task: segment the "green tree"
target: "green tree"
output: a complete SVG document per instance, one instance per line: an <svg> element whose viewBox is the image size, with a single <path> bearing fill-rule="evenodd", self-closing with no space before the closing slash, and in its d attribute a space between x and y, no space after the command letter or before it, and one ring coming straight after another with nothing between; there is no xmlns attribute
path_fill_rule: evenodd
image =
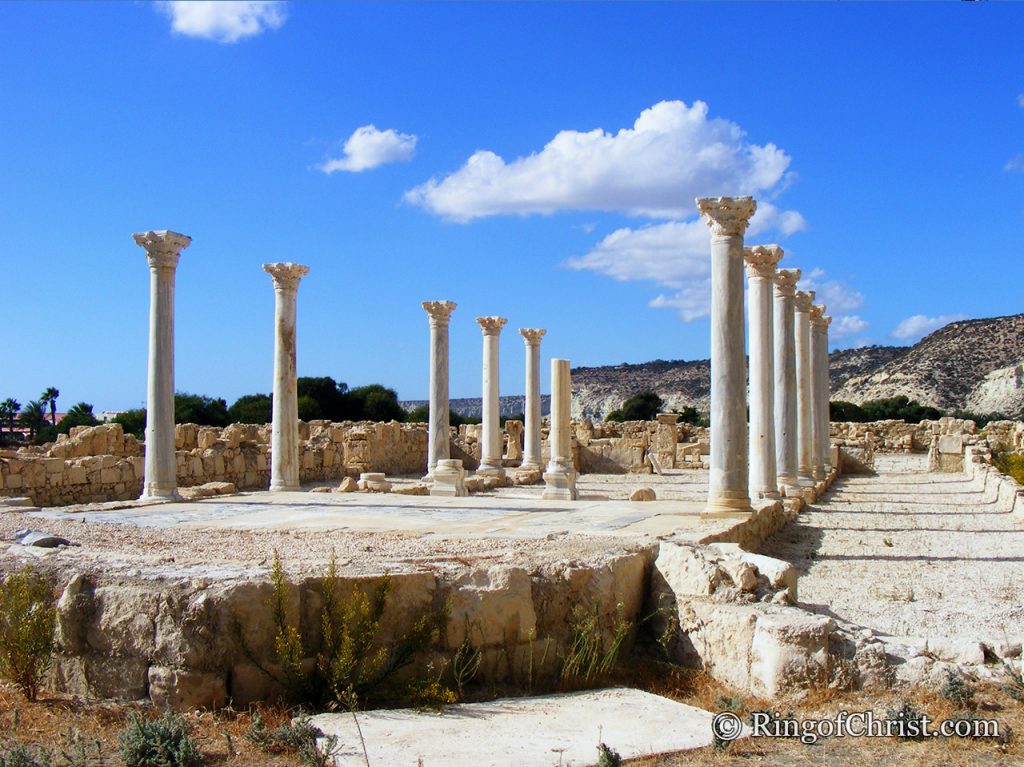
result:
<svg viewBox="0 0 1024 767"><path fill-rule="evenodd" d="M12 398L8 398L0 403L0 425L6 424L10 433L13 433L14 427L14 422L22 405Z"/></svg>
<svg viewBox="0 0 1024 767"><path fill-rule="evenodd" d="M94 426L100 423L93 413L93 407L90 403L80 402L70 408L57 427L57 433L68 434L71 428L77 426Z"/></svg>
<svg viewBox="0 0 1024 767"><path fill-rule="evenodd" d="M911 400L905 395L900 395L896 397L874 400L863 403L862 408L864 412L866 421L891 420L903 420L908 423L918 423L923 420L935 420L943 416L943 412L934 407L922 405L916 401Z"/></svg>
<svg viewBox="0 0 1024 767"><path fill-rule="evenodd" d="M850 402L837 400L829 402L830 421L837 422L864 422L868 420L864 411L859 405Z"/></svg>
<svg viewBox="0 0 1024 767"><path fill-rule="evenodd" d="M41 394L40 401L44 406L49 408L51 419L51 426L57 427L56 416L56 402L60 394L59 390L54 387L49 387Z"/></svg>
<svg viewBox="0 0 1024 767"><path fill-rule="evenodd" d="M334 421L353 420L348 413L348 402L346 396L348 392L347 384L343 382L337 382L329 376L321 377L298 377L297 382L297 394L300 400L300 411L302 398L307 397L318 406L315 410L307 401L306 409L308 414L317 413L305 418L300 412L300 417L304 420L327 419Z"/></svg>
<svg viewBox="0 0 1024 767"><path fill-rule="evenodd" d="M393 389L387 388L379 384L372 384L350 390L347 395L350 405L349 409L352 414L352 420L387 421L404 421L405 412L398 403L397 393Z"/></svg>
<svg viewBox="0 0 1024 767"><path fill-rule="evenodd" d="M405 415L405 421L408 423L429 423L429 404L423 404L409 411Z"/></svg>
<svg viewBox="0 0 1024 767"><path fill-rule="evenodd" d="M679 417L678 422L695 426L705 427L709 426L709 419L708 415L699 411L694 406L685 406L675 412Z"/></svg>
<svg viewBox="0 0 1024 767"><path fill-rule="evenodd" d="M300 420L307 421L318 420L326 418L323 407L320 402L311 395L307 394L303 394L298 397L297 404L298 416Z"/></svg>
<svg viewBox="0 0 1024 767"><path fill-rule="evenodd" d="M143 439L146 423L146 410L142 408L125 411L113 418L113 423L117 423L121 425L124 433L132 435L139 439Z"/></svg>
<svg viewBox="0 0 1024 767"><path fill-rule="evenodd" d="M264 394L251 394L239 397L228 409L228 415L232 423L241 423L262 425L272 421L272 396Z"/></svg>
<svg viewBox="0 0 1024 767"><path fill-rule="evenodd" d="M19 419L19 423L24 427L29 429L29 438L34 439L42 427L46 424L45 411L42 403L38 401L31 401L22 408Z"/></svg>
<svg viewBox="0 0 1024 767"><path fill-rule="evenodd" d="M230 423L226 401L221 398L214 398L182 392L177 392L174 397L175 405L175 424L192 423L205 426L226 426Z"/></svg>
<svg viewBox="0 0 1024 767"><path fill-rule="evenodd" d="M660 397L653 391L644 391L629 397L618 410L614 410L606 415L605 421L644 421L653 420L662 409L663 403Z"/></svg>

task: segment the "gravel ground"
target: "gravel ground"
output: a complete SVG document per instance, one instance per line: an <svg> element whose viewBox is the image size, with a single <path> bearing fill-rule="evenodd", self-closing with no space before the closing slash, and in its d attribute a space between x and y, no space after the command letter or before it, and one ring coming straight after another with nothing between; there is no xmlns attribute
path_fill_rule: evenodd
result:
<svg viewBox="0 0 1024 767"><path fill-rule="evenodd" d="M926 456L876 457L878 476L841 476L822 499L762 546L761 553L793 562L799 573L799 597L802 607L896 636L964 638L983 641L1024 640L1024 528L1007 514L996 511L960 474L927 473Z"/></svg>

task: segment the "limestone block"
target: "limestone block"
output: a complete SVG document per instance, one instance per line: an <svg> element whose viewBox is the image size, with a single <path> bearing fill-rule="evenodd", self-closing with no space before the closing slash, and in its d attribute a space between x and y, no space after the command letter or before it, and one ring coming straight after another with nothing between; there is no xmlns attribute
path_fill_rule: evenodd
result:
<svg viewBox="0 0 1024 767"><path fill-rule="evenodd" d="M642 487L636 489L630 494L629 499L631 501L652 501L656 500L656 495L654 490L649 487Z"/></svg>
<svg viewBox="0 0 1024 767"><path fill-rule="evenodd" d="M417 483L415 484L401 487L392 491L397 494L415 496L425 496L430 495L431 486L426 483Z"/></svg>
<svg viewBox="0 0 1024 767"><path fill-rule="evenodd" d="M154 705L159 709L170 708L179 712L195 709L215 709L223 706L227 699L226 681L222 675L186 671L153 665L148 671L149 695Z"/></svg>
<svg viewBox="0 0 1024 767"><path fill-rule="evenodd" d="M233 666L231 670L231 699L234 706L247 706L256 702L272 700L280 696L284 692L273 678L260 668L250 663L240 663ZM276 672L278 670L271 664L267 664L268 669Z"/></svg>
<svg viewBox="0 0 1024 767"><path fill-rule="evenodd" d="M536 617L532 597L531 579L524 568L496 565L463 575L452 584L450 617L447 628L447 639L450 646L458 646L466 636L467 626L472 632L471 637L478 637L482 644L488 646L503 646L528 641L536 629Z"/></svg>
<svg viewBox="0 0 1024 767"><path fill-rule="evenodd" d="M707 596L712 594L723 581L724 572L716 563L704 557L695 545L666 541L661 544L654 566L655 572L674 597L685 596Z"/></svg>
<svg viewBox="0 0 1024 767"><path fill-rule="evenodd" d="M948 434L938 437L938 452L941 454L952 454L959 455L963 453L964 439L962 435L956 435Z"/></svg>
<svg viewBox="0 0 1024 767"><path fill-rule="evenodd" d="M718 603L695 600L680 606L679 614L680 626L684 640L681 647L673 653L677 659L690 665L697 664L715 679L738 690L749 690L751 682L751 651L758 615L756 606Z"/></svg>
<svg viewBox="0 0 1024 767"><path fill-rule="evenodd" d="M346 476L336 489L336 492L345 493L354 492L358 490L357 481L351 477Z"/></svg>
<svg viewBox="0 0 1024 767"><path fill-rule="evenodd" d="M927 648L928 653L939 660L960 664L983 665L985 661L985 645L979 642L961 639L941 639L929 638Z"/></svg>
<svg viewBox="0 0 1024 767"><path fill-rule="evenodd" d="M357 487L361 490L367 490L371 492L375 492L386 493L391 491L391 483L387 481L385 473L375 472L365 472L360 474L360 478L357 483Z"/></svg>
<svg viewBox="0 0 1024 767"><path fill-rule="evenodd" d="M65 460L58 458L49 458L45 459L42 459L42 463L48 475L60 474L65 471Z"/></svg>
<svg viewBox="0 0 1024 767"><path fill-rule="evenodd" d="M833 623L829 617L810 614L795 608L781 608L776 612L760 615L757 620L752 643L750 668L751 688L754 693L771 698L793 688L824 685L829 680L829 638Z"/></svg>

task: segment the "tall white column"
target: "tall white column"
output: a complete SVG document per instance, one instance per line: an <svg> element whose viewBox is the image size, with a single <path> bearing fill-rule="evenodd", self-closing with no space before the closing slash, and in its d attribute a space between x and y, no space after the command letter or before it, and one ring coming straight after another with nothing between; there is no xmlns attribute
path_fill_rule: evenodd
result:
<svg viewBox="0 0 1024 767"><path fill-rule="evenodd" d="M271 491L295 491L300 488L299 439L296 348L296 303L298 286L302 277L309 272L309 267L289 262L263 264L263 269L271 276L275 294L275 345L271 443Z"/></svg>
<svg viewBox="0 0 1024 767"><path fill-rule="evenodd" d="M540 378L540 346L542 338L547 332L543 329L534 329L520 328L519 332L523 336L526 356L525 405L524 417L525 422L524 453L520 468L524 470L542 470L541 428L542 412Z"/></svg>
<svg viewBox="0 0 1024 767"><path fill-rule="evenodd" d="M505 318L493 316L476 318L476 322L480 325L483 339L481 459L476 474L481 475L503 477L505 473L502 462L502 431L500 423L499 374L499 341L501 331L507 322Z"/></svg>
<svg viewBox="0 0 1024 767"><path fill-rule="evenodd" d="M745 333L743 311L743 235L757 205L751 197L698 198L696 204L711 230L711 310L710 473L708 503L704 514L713 515L751 511L748 489L748 459L747 450Z"/></svg>
<svg viewBox="0 0 1024 767"><path fill-rule="evenodd" d="M820 409L821 439L819 443L820 460L825 476L831 471L830 412L830 395L829 350L828 331L832 318L824 313L817 324L817 331L820 337L818 348L818 367L819 393L822 404Z"/></svg>
<svg viewBox="0 0 1024 767"><path fill-rule="evenodd" d="M576 476L572 454L571 421L570 412L571 396L570 360L558 359L551 359L551 384L552 392L551 415L551 425L549 437L550 459L543 477L546 486L541 498L552 500L573 500L577 499Z"/></svg>
<svg viewBox="0 0 1024 767"><path fill-rule="evenodd" d="M446 460L450 458L449 366L449 328L450 316L456 307L456 303L449 301L426 301L421 304L429 316L430 332L429 417L427 479L431 478L439 460Z"/></svg>
<svg viewBox="0 0 1024 767"><path fill-rule="evenodd" d="M774 384L777 480L785 495L790 496L798 494L798 440L797 395L794 323L794 303L795 287L801 275L800 270L778 270L775 275L774 304L774 345L775 351Z"/></svg>
<svg viewBox="0 0 1024 767"><path fill-rule="evenodd" d="M749 489L751 498L780 499L776 470L774 415L773 342L773 289L777 263L783 257L783 250L777 245L746 247L744 254L748 276L749 366L749 400Z"/></svg>
<svg viewBox="0 0 1024 767"><path fill-rule="evenodd" d="M798 475L800 485L814 486L813 468L814 460L812 386L813 369L811 364L810 331L810 310L814 297L814 292L797 291L794 298L795 353L796 359L797 399L798 453Z"/></svg>
<svg viewBox="0 0 1024 767"><path fill-rule="evenodd" d="M812 477L816 480L824 479L825 473L823 461L824 445L828 438L827 433L823 431L824 427L825 410L827 406L822 377L822 357L821 352L824 339L820 329L826 306L822 305L812 305L809 315L810 329L811 376L812 392Z"/></svg>
<svg viewBox="0 0 1024 767"><path fill-rule="evenodd" d="M144 477L141 499L178 499L176 475L174 399L174 307L175 273L181 251L191 243L191 237L164 230L132 234L133 240L145 250L150 269L150 311Z"/></svg>

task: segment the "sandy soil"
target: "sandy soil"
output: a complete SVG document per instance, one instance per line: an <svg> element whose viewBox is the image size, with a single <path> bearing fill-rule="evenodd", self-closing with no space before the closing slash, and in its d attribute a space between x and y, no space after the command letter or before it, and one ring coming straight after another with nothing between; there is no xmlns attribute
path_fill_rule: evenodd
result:
<svg viewBox="0 0 1024 767"><path fill-rule="evenodd" d="M984 641L1021 641L1024 631L1024 526L985 502L961 475L926 473L926 456L877 457L878 476L841 476L824 497L764 544L761 553L791 561L799 569L799 603L808 609L896 636L929 637L960 637Z"/></svg>

